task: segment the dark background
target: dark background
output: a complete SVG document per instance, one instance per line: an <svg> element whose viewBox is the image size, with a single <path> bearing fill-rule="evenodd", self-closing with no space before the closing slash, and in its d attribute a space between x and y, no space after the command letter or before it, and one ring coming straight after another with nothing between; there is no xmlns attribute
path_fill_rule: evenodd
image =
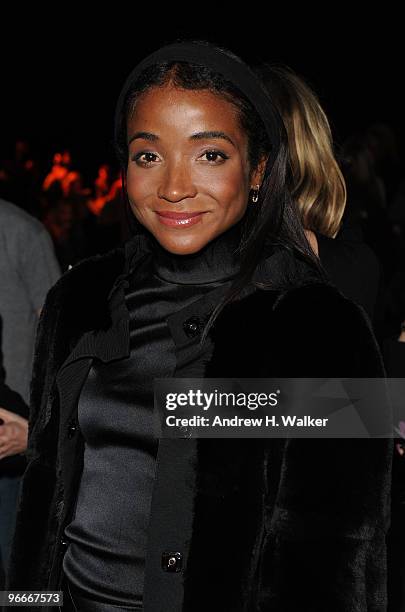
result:
<svg viewBox="0 0 405 612"><path fill-rule="evenodd" d="M35 9L29 15L21 5L21 14L4 19L1 46L2 67L1 158L10 156L16 138L28 138L34 153L50 160L55 148L71 148L74 166L86 175L92 174L100 162L114 160L111 142L115 100L126 77L138 60L161 45L179 37L203 38L228 47L248 61L266 60L285 63L304 76L318 94L331 122L337 147L350 134L376 121L386 122L394 128L401 146L404 134L403 117L403 19L383 5L354 16L351 9L331 4L298 10L292 5L281 11L272 5L242 5L238 11L232 5L193 4L181 11L171 7L165 11L157 4L147 4L139 8L116 4L97 6L92 13L83 14L85 6L51 5L41 16Z"/></svg>

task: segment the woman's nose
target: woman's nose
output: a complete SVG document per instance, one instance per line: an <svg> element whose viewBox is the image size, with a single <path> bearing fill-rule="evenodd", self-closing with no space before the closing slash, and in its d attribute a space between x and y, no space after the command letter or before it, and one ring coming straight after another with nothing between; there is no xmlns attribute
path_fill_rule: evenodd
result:
<svg viewBox="0 0 405 612"><path fill-rule="evenodd" d="M177 163L166 167L158 191L158 196L159 198L173 203L178 202L186 198L193 198L196 194L196 190L192 180L191 173L185 164Z"/></svg>

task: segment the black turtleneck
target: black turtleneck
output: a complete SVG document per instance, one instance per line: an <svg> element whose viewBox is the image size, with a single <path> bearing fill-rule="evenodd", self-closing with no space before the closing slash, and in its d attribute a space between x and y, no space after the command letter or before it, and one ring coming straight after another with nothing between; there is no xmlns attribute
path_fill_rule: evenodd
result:
<svg viewBox="0 0 405 612"><path fill-rule="evenodd" d="M181 285L186 284L192 284L197 285L228 280L236 275L239 265L239 256L238 249L240 238L241 225L238 223L222 234L195 253L187 255L172 254L162 247L151 234L149 238L153 252L153 260L152 267L154 272L160 279Z"/></svg>
<svg viewBox="0 0 405 612"><path fill-rule="evenodd" d="M76 593L104 603L107 611L110 605L120 606L117 610L141 610L149 512L152 494L158 443L153 431L153 378L174 377L176 368L175 345L166 321L171 314L189 305L237 274L239 263L237 249L240 233L239 223L193 255L173 255L163 248L151 234L144 235L149 253L133 270L129 261L129 273L122 278L126 311L129 321L129 357L108 362L102 361L96 355L80 396L78 408L79 423L85 442L84 464L74 517L64 532L70 543L63 562L64 571ZM209 354L210 346L209 341L198 353L192 377L203 376L203 361ZM128 338L117 337L117 342L128 343Z"/></svg>

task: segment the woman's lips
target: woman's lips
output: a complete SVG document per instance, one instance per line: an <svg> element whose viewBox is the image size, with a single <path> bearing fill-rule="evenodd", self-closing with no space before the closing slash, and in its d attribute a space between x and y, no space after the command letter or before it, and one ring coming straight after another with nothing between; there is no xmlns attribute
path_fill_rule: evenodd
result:
<svg viewBox="0 0 405 612"><path fill-rule="evenodd" d="M165 225L175 227L187 227L195 224L199 222L204 212L191 212L179 213L172 211L166 211L158 212L156 211L160 222Z"/></svg>

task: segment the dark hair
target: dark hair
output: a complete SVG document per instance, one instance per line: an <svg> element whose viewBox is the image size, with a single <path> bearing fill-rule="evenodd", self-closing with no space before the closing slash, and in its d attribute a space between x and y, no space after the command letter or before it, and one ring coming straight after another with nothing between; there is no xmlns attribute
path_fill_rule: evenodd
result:
<svg viewBox="0 0 405 612"><path fill-rule="evenodd" d="M272 151L273 164L267 163L257 204L248 207L241 223L241 239L239 248L241 260L240 270L223 299L214 310L205 329L201 342L203 342L212 324L226 304L236 299L250 282L261 288L282 289L297 283L298 278L292 278L290 273L279 274L277 280L268 284L253 281L252 276L259 262L266 253L270 254L276 249L286 249L308 264L308 268L318 281L324 278L322 269L306 238L296 203L292 201L287 185L288 157L287 139L281 117L276 127L280 134L280 145L278 151ZM234 105L237 110L242 129L246 131L248 142L248 158L251 171L255 169L262 158L270 155L271 147L265 126L260 116L248 98L231 82L221 74L204 65L175 60L157 63L145 68L129 87L118 118L118 126L115 139L115 150L122 169L123 190L127 209L130 208L126 186L126 168L128 161L127 130L126 122L140 95L152 88L171 83L179 88L193 90L207 90L224 98ZM142 233L143 229L132 213L134 233ZM243 64L242 60L226 49L214 47L224 53ZM196 41L202 44L214 46L204 41Z"/></svg>

